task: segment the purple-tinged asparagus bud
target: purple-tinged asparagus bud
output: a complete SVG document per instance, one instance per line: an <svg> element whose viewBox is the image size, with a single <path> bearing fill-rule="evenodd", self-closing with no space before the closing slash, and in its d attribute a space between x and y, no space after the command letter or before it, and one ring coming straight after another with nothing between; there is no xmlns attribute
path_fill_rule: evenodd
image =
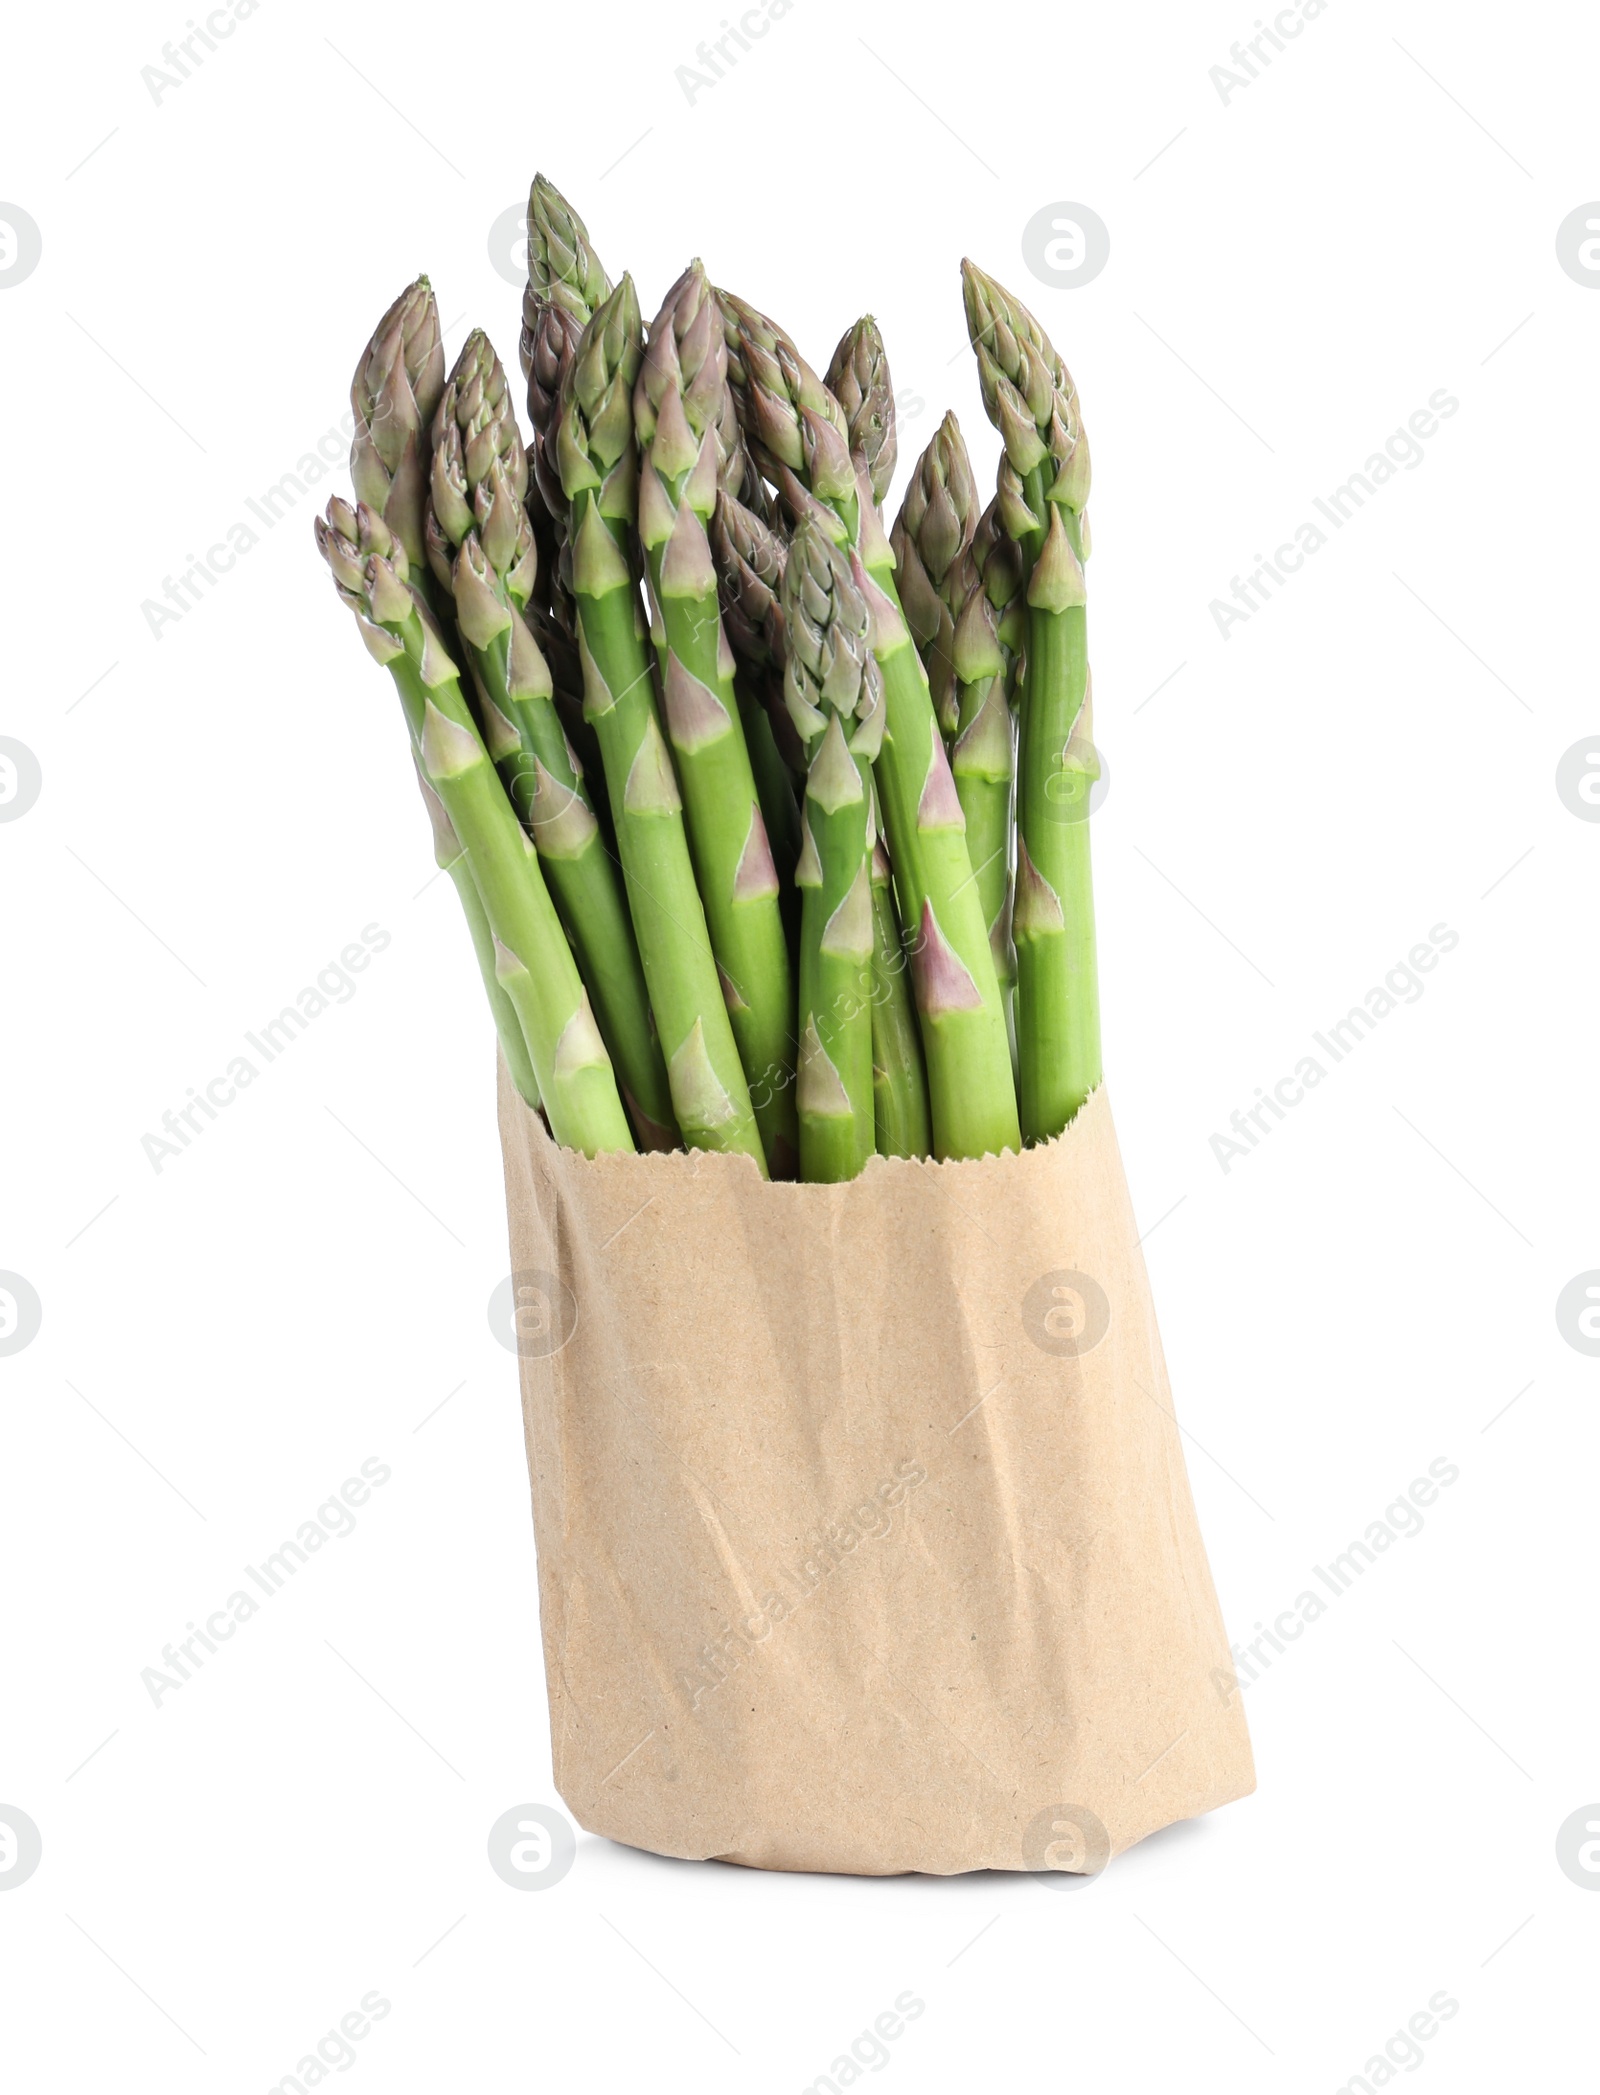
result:
<svg viewBox="0 0 1600 2095"><path fill-rule="evenodd" d="M539 299L531 284L525 293L521 351L526 378L529 416L535 433L531 453L531 466L538 493L549 518L564 523L567 505L555 452L561 385L581 337L582 326L569 310Z"/></svg>
<svg viewBox="0 0 1600 2095"><path fill-rule="evenodd" d="M1008 496L1002 468L1000 514L1007 530L1019 540L1045 527L1047 519L1030 508L1020 484L1042 467L1046 505L1081 513L1089 494L1089 463L1073 380L1038 321L1011 293L969 261L962 261L963 296L969 335L974 348L986 412L1000 431L1018 488Z"/></svg>
<svg viewBox="0 0 1600 2095"><path fill-rule="evenodd" d="M729 640L739 658L754 667L781 666L785 650L781 594L787 554L783 539L733 494L725 490L720 495L710 534L724 625Z"/></svg>
<svg viewBox="0 0 1600 2095"><path fill-rule="evenodd" d="M385 314L362 357L352 381L351 400L356 425L351 450L351 472L356 494L387 520L416 566L424 561L424 528L430 427L444 387L444 363L437 304L425 275L406 289Z"/></svg>
<svg viewBox="0 0 1600 2095"><path fill-rule="evenodd" d="M850 562L813 519L802 520L789 547L783 582L782 601L787 639L784 692L788 712L808 750L825 729L829 714L841 715L848 726L873 719L881 702L881 687L873 653L871 613Z"/></svg>
<svg viewBox="0 0 1600 2095"><path fill-rule="evenodd" d="M542 175L536 173L530 192L526 217L529 284L539 299L571 313L582 329L613 288L593 249L586 226L562 193Z"/></svg>
<svg viewBox="0 0 1600 2095"><path fill-rule="evenodd" d="M897 443L892 382L881 333L873 316L866 315L845 332L834 352L824 382L838 401L847 421L849 451L866 472L875 503L882 504L892 481L897 455Z"/></svg>
<svg viewBox="0 0 1600 2095"><path fill-rule="evenodd" d="M475 329L464 346L440 400L434 423L434 443L425 538L429 566L447 591L454 586L455 550L474 536L490 570L489 586L507 602L525 606L533 592L537 571L537 549L524 504L528 486L528 464L504 371L486 335Z"/></svg>
<svg viewBox="0 0 1600 2095"><path fill-rule="evenodd" d="M806 452L800 424L801 411L806 409L830 422L849 454L849 428L842 408L782 329L752 306L730 293L718 292L727 349L727 373L741 423L752 446L798 474L806 468Z"/></svg>
<svg viewBox="0 0 1600 2095"><path fill-rule="evenodd" d="M642 452L662 443L656 424L665 415L673 421L657 466L669 479L686 472L698 457L702 438L717 426L724 413L727 395L727 349L720 310L702 264L696 259L670 289L651 327L634 394L635 427Z"/></svg>
<svg viewBox="0 0 1600 2095"><path fill-rule="evenodd" d="M946 738L955 732L959 716L954 627L968 590L967 557L978 520L978 499L967 453L956 418L948 413L919 459L891 538L902 605L926 669L936 714Z"/></svg>

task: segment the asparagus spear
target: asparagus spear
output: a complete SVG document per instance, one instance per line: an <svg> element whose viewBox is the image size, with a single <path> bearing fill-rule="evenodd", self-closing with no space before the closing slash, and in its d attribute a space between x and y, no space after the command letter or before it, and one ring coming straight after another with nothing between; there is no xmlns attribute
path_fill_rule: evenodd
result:
<svg viewBox="0 0 1600 2095"><path fill-rule="evenodd" d="M504 1056L517 1091L535 1109L540 1103L537 1081L522 1028L510 999L497 977L494 939L471 866L439 798L422 771L419 755L414 754L417 778L433 832L436 865L450 876L461 903Z"/></svg>
<svg viewBox="0 0 1600 2095"><path fill-rule="evenodd" d="M997 496L998 516L1023 558L1028 616L1021 719L1017 869L1012 929L1018 957L1017 1013L1023 1129L1028 1140L1048 1138L1063 1130L1102 1076L1087 801L1098 766L1092 742L1085 628L1086 503L1090 481L1089 454L1071 378L1037 321L1013 296L969 261L962 262L964 302L986 410L1004 440Z"/></svg>
<svg viewBox="0 0 1600 2095"><path fill-rule="evenodd" d="M969 850L989 932L991 949L1009 1018L1017 966L1011 931L1013 884L1010 857L1013 810L1014 730L1009 708L1006 657L999 636L999 621L974 565L973 578L954 631L951 656L955 683L955 733L950 745L952 773L966 819Z"/></svg>
<svg viewBox="0 0 1600 2095"><path fill-rule="evenodd" d="M783 704L784 631L781 593L788 547L774 526L724 486L719 495L711 535L725 632L752 688L768 707L777 748L794 775L803 779L806 755Z"/></svg>
<svg viewBox="0 0 1600 2095"><path fill-rule="evenodd" d="M976 572L968 556L978 517L977 494L966 449L955 416L948 413L918 461L891 536L899 598L927 672L935 714L948 744L956 732L959 712L954 655L955 622Z"/></svg>
<svg viewBox="0 0 1600 2095"><path fill-rule="evenodd" d="M533 456L534 482L556 543L564 536L566 502L555 452L561 383L582 332L597 307L613 288L593 249L584 223L563 196L541 173L535 175L526 212L528 280L524 293L523 322L519 347L534 435Z"/></svg>
<svg viewBox="0 0 1600 2095"><path fill-rule="evenodd" d="M852 547L874 620L874 647L885 685L886 733L876 775L901 915L908 932L931 1104L935 1154L964 1158L1021 1145L1003 1005L964 832L964 818L934 718L927 682L894 591L894 559L867 481L850 460L846 417L784 333L743 302L724 294L722 307L730 338L729 372L752 453L796 516L813 515Z"/></svg>
<svg viewBox="0 0 1600 2095"><path fill-rule="evenodd" d="M870 863L874 839L871 767L885 730L881 684L871 646L871 616L846 559L815 518L800 521L790 547L782 586L786 632L785 699L808 756L802 852L797 880L802 892L798 1098L802 1174L807 1181L835 1182L856 1177L874 1151L873 975L874 933Z"/></svg>
<svg viewBox="0 0 1600 2095"><path fill-rule="evenodd" d="M372 509L334 500L316 527L317 543L370 651L394 676L420 767L466 852L494 942L495 973L520 1022L552 1133L557 1141L591 1155L635 1148L612 1068L571 953L528 840L483 747L440 630L414 586L404 544Z"/></svg>
<svg viewBox="0 0 1600 2095"><path fill-rule="evenodd" d="M834 396L846 416L848 444L852 458L865 472L875 501L882 506L892 482L898 452L892 387L884 342L875 319L867 314L847 330L837 346L823 382Z"/></svg>
<svg viewBox="0 0 1600 2095"><path fill-rule="evenodd" d="M502 366L483 332L472 332L451 374L436 413L426 535L430 565L453 601L456 626L475 675L483 737L517 812L539 849L544 875L573 948L642 1148L669 1149L678 1146L670 1093L620 878L602 836L579 764L555 709L551 674L524 615L534 586L536 550L524 503L528 469Z"/></svg>
<svg viewBox="0 0 1600 2095"><path fill-rule="evenodd" d="M446 379L437 303L425 274L400 294L380 322L360 360L350 388L355 424L350 463L355 495L379 516L404 546L414 579L426 590L424 526L429 458L429 431Z"/></svg>
<svg viewBox="0 0 1600 2095"><path fill-rule="evenodd" d="M585 711L598 736L630 909L663 1049L678 1123L689 1146L747 1153L765 1170L765 1158L695 883L677 782L657 716L633 559L638 475L631 398L641 361L641 319L632 280L626 277L588 322L563 382L557 451L571 522L572 573L585 681Z"/></svg>
<svg viewBox="0 0 1600 2095"><path fill-rule="evenodd" d="M922 1044L908 976L908 960L893 896L890 864L881 833L875 841L870 867L874 925L872 1033L875 1140L879 1155L922 1158L931 1152L932 1134Z"/></svg>
<svg viewBox="0 0 1600 2095"><path fill-rule="evenodd" d="M1003 998L1011 988L1016 970L1009 929L1012 732L1006 701L997 628L972 549L979 519L977 494L966 449L955 417L948 414L919 461L891 537L902 603L922 653L937 717L949 749L957 794L965 816L968 848Z"/></svg>
<svg viewBox="0 0 1600 2095"><path fill-rule="evenodd" d="M641 457L637 521L647 566L667 725L706 919L769 1168L775 1177L793 1177L798 1158L791 1017L793 986L779 902L779 885L734 688L734 660L722 627L708 528L716 504L721 456L716 425L726 394L726 355L719 312L701 264L695 261L673 286L651 328L633 395L634 426Z"/></svg>

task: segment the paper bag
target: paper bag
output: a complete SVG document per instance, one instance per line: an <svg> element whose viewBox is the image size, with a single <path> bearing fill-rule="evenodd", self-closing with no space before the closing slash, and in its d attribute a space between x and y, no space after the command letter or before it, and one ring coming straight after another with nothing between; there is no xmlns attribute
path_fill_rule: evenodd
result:
<svg viewBox="0 0 1600 2095"><path fill-rule="evenodd" d="M555 1785L585 1829L662 1855L858 1874L1060 1869L1091 1874L1149 1832L1248 1794L1255 1782L1243 1711L1194 1510L1106 1091L1096 1092L1061 1138L1023 1154L952 1163L876 1159L849 1185L764 1184L749 1160L697 1153L587 1159L556 1145L501 1072L500 1109Z"/></svg>

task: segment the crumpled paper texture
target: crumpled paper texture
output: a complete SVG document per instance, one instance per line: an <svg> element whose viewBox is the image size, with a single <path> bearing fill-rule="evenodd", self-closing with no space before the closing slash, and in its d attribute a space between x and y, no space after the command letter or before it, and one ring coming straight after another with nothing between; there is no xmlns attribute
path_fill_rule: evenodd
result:
<svg viewBox="0 0 1600 2095"><path fill-rule="evenodd" d="M501 1070L500 1108L556 1786L585 1829L660 1854L783 1869L874 1874L1053 1868L1092 1872L1151 1831L1248 1794L1255 1782L1243 1710L1189 1490L1150 1293L1104 1088L1058 1140L1025 1153L962 1163L875 1160L848 1186L767 1185L748 1160L696 1153L589 1160L556 1146Z"/></svg>

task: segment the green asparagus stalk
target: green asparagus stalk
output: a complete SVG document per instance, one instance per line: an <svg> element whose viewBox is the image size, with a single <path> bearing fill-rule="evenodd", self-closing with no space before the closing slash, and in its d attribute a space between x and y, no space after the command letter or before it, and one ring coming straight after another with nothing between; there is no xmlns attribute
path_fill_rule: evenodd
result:
<svg viewBox="0 0 1600 2095"><path fill-rule="evenodd" d="M794 1099L793 984L779 901L779 884L734 687L734 659L722 627L708 528L716 505L721 457L716 424L726 395L726 354L719 312L701 264L695 261L673 286L651 328L632 401L640 457L638 527L647 565L666 720L705 915L769 1168L776 1178L794 1177L799 1155Z"/></svg>
<svg viewBox="0 0 1600 2095"><path fill-rule="evenodd" d="M438 307L427 276L420 276L388 309L364 352L352 382L351 402L355 423L350 465L356 499L371 507L403 545L415 580L427 591L424 530L429 462L429 431L446 381Z"/></svg>
<svg viewBox="0 0 1600 2095"><path fill-rule="evenodd" d="M837 399L846 419L848 444L852 459L865 472L874 499L881 507L892 482L898 452L893 394L885 347L875 318L867 314L847 330L837 346L824 378L825 387Z"/></svg>
<svg viewBox="0 0 1600 2095"><path fill-rule="evenodd" d="M1021 1146L1003 1004L965 837L965 823L921 665L894 591L894 558L867 481L849 457L846 417L786 335L744 303L724 294L723 309L730 340L729 371L752 454L797 517L813 515L850 545L874 621L874 648L882 673L887 725L876 775L902 920L907 928L938 1157L966 1157Z"/></svg>
<svg viewBox="0 0 1600 2095"><path fill-rule="evenodd" d="M565 538L566 502L555 452L561 385L582 333L597 306L611 293L612 285L592 247L585 224L563 196L542 174L536 174L529 196L526 221L528 279L524 293L520 354L534 436L532 455L534 488L537 495L535 530L542 516L555 548ZM549 561L549 584L558 585L556 562Z"/></svg>
<svg viewBox="0 0 1600 2095"><path fill-rule="evenodd" d="M564 728L589 778L599 779L602 769L598 743L582 712L583 688L567 539L567 505L556 456L560 387L594 304L612 288L576 212L542 175L535 175L526 214L528 271L519 348L532 428L528 509L539 552L538 595L528 608L529 620L552 672L556 705ZM602 793L595 807L609 849L615 854L609 808Z"/></svg>
<svg viewBox="0 0 1600 2095"><path fill-rule="evenodd" d="M902 604L922 655L938 720L947 742L956 789L966 821L967 844L1003 998L1008 995L1016 972L1009 927L1012 736L994 616L972 552L979 516L977 493L957 419L948 414L919 461L891 537Z"/></svg>
<svg viewBox="0 0 1600 2095"><path fill-rule="evenodd" d="M959 711L954 654L955 623L975 574L969 555L980 508L966 448L954 414L948 414L918 460L891 537L900 602L926 668L935 714L947 744L956 734Z"/></svg>
<svg viewBox="0 0 1600 2095"><path fill-rule="evenodd" d="M642 1148L669 1149L678 1146L671 1099L622 884L597 822L582 771L554 705L552 676L525 617L534 584L537 554L524 505L529 472L503 369L483 332L474 330L461 352L436 412L426 535L430 565L452 600L456 626L475 677L483 738L519 817L535 840L548 886L571 943Z"/></svg>
<svg viewBox="0 0 1600 2095"><path fill-rule="evenodd" d="M890 864L881 833L875 842L870 866L874 925L872 1035L875 1142L879 1155L922 1158L932 1151L932 1132L921 1038L909 980L908 960L893 896Z"/></svg>
<svg viewBox="0 0 1600 2095"><path fill-rule="evenodd" d="M1021 713L1017 863L1012 929L1018 957L1017 1015L1023 1132L1030 1142L1060 1133L1102 1078L1087 797L1099 767L1092 743L1085 624L1086 503L1090 484L1089 454L1072 380L1038 322L1010 293L968 261L962 262L964 302L986 410L1004 441L997 497L998 514L1026 569L1027 637Z"/></svg>
<svg viewBox="0 0 1600 2095"><path fill-rule="evenodd" d="M567 941L539 870L539 863L483 746L438 626L413 585L404 544L369 507L335 501L317 524L317 542L369 650L393 675L423 776L437 795L468 859L494 942L495 973L520 1022L551 1129L556 1141L590 1155L635 1148L607 1053Z"/></svg>
<svg viewBox="0 0 1600 2095"><path fill-rule="evenodd" d="M633 556L637 500L637 460L631 397L642 359L640 311L631 280L627 276L587 323L563 384L557 445L563 488L570 512L572 572L585 683L585 711L598 736L628 900L667 1066L676 1119L689 1146L746 1153L765 1171L765 1158L708 933L685 832L680 794L656 710Z"/></svg>
<svg viewBox="0 0 1600 2095"><path fill-rule="evenodd" d="M1010 858L1013 816L1014 728L1008 704L1005 655L998 634L998 621L981 581L975 574L953 634L952 649L956 712L955 733L950 746L952 773L966 819L969 850L985 915L996 969L1009 1014L1017 966L1011 931L1013 885Z"/></svg>
<svg viewBox="0 0 1600 2095"><path fill-rule="evenodd" d="M787 547L760 512L750 509L734 490L759 481L736 425L732 437L734 452L724 451L725 472L710 533L724 628L736 658L735 685L763 813L780 879L780 905L792 953L798 949L799 895L793 881L801 844L801 821L795 781L804 779L806 755L783 704L783 622L780 598Z"/></svg>
<svg viewBox="0 0 1600 2095"><path fill-rule="evenodd" d="M784 697L808 755L802 852L797 880L802 892L798 1098L802 1176L808 1181L835 1182L856 1177L874 1151L873 962L875 945L870 864L874 839L871 767L884 735L884 710L867 606L844 555L817 521L806 517L795 529L784 576L783 601L787 639Z"/></svg>
<svg viewBox="0 0 1600 2095"><path fill-rule="evenodd" d="M467 856L449 821L443 805L421 769L420 755L414 753L418 782L433 831L436 865L449 875L460 900L507 1067L520 1096L536 1110L540 1103L537 1080L517 1012L497 976L494 938Z"/></svg>

